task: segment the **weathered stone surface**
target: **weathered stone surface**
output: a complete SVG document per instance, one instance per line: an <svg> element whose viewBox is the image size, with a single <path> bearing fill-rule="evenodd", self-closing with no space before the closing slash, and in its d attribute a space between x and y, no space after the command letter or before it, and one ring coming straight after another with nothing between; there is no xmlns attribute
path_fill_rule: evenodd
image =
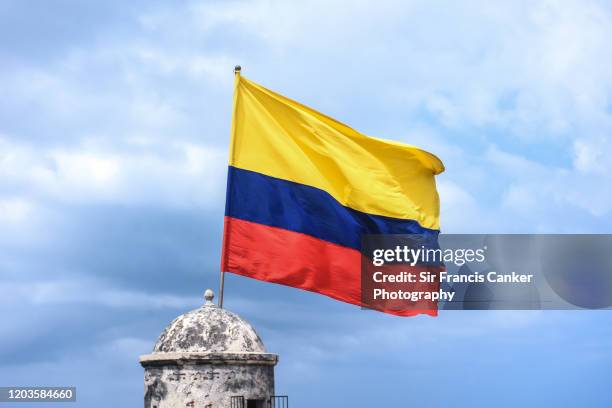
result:
<svg viewBox="0 0 612 408"><path fill-rule="evenodd" d="M260 338L252 327L246 322L235 314L224 309L220 309L213 305L205 305L200 308L187 313L176 318L161 334L154 348L154 353L165 352L231 352L235 353L246 352L256 352L265 353L265 348Z"/></svg>
<svg viewBox="0 0 612 408"><path fill-rule="evenodd" d="M231 407L231 396L242 396L246 400L256 400L260 402L257 406L265 407L265 403L274 393L274 367L278 360L277 355L266 352L263 343L253 328L238 316L224 309L217 308L212 302L212 291L207 290L207 303L202 307L178 317L162 333L155 346L152 354L141 356L140 361L145 370L145 391L144 402L145 408L172 408L176 407L209 408Z"/></svg>
<svg viewBox="0 0 612 408"><path fill-rule="evenodd" d="M247 366L229 365L186 365L177 366L169 365L161 367L148 367L145 374L145 408L198 407L214 408L219 407L230 407L231 396L244 396L245 400L251 399L265 401L273 394L274 384L273 365L251 365Z"/></svg>
<svg viewBox="0 0 612 408"><path fill-rule="evenodd" d="M246 364L275 365L278 361L278 355L270 353L212 353L190 352L174 352L170 353L157 353L141 356L140 361L142 365L146 367L153 366L158 366L168 364L184 365L187 364L207 364L211 365L220 364L227 365Z"/></svg>

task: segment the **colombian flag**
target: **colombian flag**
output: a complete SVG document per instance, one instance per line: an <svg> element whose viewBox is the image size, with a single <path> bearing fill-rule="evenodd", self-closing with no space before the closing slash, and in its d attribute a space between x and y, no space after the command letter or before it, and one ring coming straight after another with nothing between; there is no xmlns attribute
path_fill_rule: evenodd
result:
<svg viewBox="0 0 612 408"><path fill-rule="evenodd" d="M246 79L237 73L235 81L222 262L222 271L320 293L335 299L361 306L361 235L367 234L439 234L439 200L434 177L445 169L436 156L410 145L368 137L325 115Z"/></svg>

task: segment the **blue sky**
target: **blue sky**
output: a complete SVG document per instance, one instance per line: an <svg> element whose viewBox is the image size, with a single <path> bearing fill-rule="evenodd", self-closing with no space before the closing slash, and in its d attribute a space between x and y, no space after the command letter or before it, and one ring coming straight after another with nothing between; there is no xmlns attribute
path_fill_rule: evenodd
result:
<svg viewBox="0 0 612 408"><path fill-rule="evenodd" d="M134 407L143 401L143 373L137 357L150 351L159 333L175 316L201 304L204 289L217 287L234 64L242 64L244 76L344 121L366 134L408 142L432 151L444 161L447 171L438 177L444 233L610 233L612 225L612 139L612 4L599 1L509 1L505 2L349 1L276 2L30 1L0 1L0 257L0 385L77 385L80 407ZM290 395L292 406L569 406L610 407L609 380L612 374L612 316L607 312L448 312L437 318L401 318L364 311L321 296L229 275L227 279L226 306L255 324L270 351L280 353L276 392Z"/></svg>

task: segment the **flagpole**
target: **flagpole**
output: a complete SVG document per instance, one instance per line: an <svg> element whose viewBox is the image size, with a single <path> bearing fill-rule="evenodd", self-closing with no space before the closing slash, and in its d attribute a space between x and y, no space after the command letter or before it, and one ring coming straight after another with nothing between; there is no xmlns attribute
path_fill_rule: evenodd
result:
<svg viewBox="0 0 612 408"><path fill-rule="evenodd" d="M218 301L218 306L219 308L223 308L223 301L224 281L224 271L221 271L220 276L220 287Z"/></svg>
<svg viewBox="0 0 612 408"><path fill-rule="evenodd" d="M235 115L237 102L237 89L238 81L240 77L241 66L237 64L234 68L235 79L234 86L233 105L230 144L230 157L229 159L230 165L233 164L234 148L235 119ZM218 307L223 309L224 285L225 270L222 266L220 274L220 282L218 302ZM225 251L227 251L227 245L228 241L229 229L224 229L223 252L222 256L225 256ZM232 194L227 194L228 205ZM227 189L229 190L230 186L229 179ZM225 262L221 263L224 267Z"/></svg>

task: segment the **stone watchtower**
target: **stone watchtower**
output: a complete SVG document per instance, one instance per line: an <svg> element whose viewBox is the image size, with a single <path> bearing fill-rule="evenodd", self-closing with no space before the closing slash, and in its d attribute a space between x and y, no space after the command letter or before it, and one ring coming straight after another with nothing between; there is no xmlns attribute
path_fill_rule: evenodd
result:
<svg viewBox="0 0 612 408"><path fill-rule="evenodd" d="M205 305L178 317L163 331L154 347L153 353L140 357L140 363L145 369L145 385L144 408L181 408L185 407L202 408L273 408L288 405L287 397L275 397L274 392L274 367L278 360L278 355L267 353L260 338L251 326L235 314L216 306L212 302L214 295L210 289L205 292Z"/></svg>

